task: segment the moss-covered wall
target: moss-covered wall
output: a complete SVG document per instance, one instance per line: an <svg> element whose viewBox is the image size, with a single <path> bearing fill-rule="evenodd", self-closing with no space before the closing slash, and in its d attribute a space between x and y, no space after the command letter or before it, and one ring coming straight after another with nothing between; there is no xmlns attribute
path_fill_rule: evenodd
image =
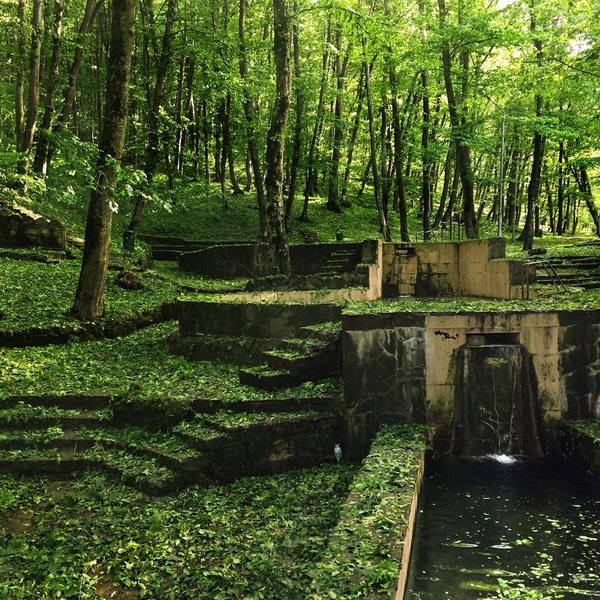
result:
<svg viewBox="0 0 600 600"><path fill-rule="evenodd" d="M588 311L564 312L559 313L560 328L559 332L560 370L561 384L565 405L566 416L571 419L600 418L600 310Z"/></svg>

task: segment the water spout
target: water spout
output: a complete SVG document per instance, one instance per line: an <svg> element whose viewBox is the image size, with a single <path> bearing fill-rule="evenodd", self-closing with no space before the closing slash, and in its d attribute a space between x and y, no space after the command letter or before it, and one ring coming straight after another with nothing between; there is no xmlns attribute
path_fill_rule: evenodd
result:
<svg viewBox="0 0 600 600"><path fill-rule="evenodd" d="M541 431L536 378L532 358L521 344L490 344L460 347L455 356L455 396L451 448L453 454L464 456L506 456L498 461L506 464L515 455L540 456L544 454L540 436Z"/></svg>

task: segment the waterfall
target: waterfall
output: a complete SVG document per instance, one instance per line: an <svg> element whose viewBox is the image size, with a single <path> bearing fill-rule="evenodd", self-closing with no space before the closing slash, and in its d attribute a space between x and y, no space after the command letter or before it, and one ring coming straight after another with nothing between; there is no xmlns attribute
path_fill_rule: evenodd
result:
<svg viewBox="0 0 600 600"><path fill-rule="evenodd" d="M537 380L531 356L521 344L486 344L481 345L464 345L455 353L455 384L451 452L463 456L480 456L488 454L498 454L540 456L544 453L540 438L541 422L538 401Z"/></svg>

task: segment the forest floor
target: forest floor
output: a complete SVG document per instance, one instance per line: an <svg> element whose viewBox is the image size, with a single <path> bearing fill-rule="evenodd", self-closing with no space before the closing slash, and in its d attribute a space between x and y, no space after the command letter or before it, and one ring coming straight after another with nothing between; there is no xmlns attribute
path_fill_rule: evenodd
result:
<svg viewBox="0 0 600 600"><path fill-rule="evenodd" d="M207 489L192 487L170 498L152 498L113 479L91 471L64 483L48 477L0 476L0 598L21 599L89 598L154 599L305 598L318 570L325 592L315 591L314 599L337 597L334 585L342 568L332 553L348 558L346 551L329 548L343 511L357 508L347 501L349 491L376 483L378 489L366 496L377 502L381 473L368 472L361 480L359 466L325 466L273 476L255 477ZM191 362L168 353L166 339L177 327L170 321L147 326L127 336L87 341L72 338L69 343L21 348L3 348L0 364L0 399L18 395L102 394L123 398L140 411L157 403L169 414L190 411L192 400L226 403L340 395L341 381L337 378L270 393L240 384L237 365L214 361ZM40 328L77 325L68 313L73 298L80 265L79 251L72 258L42 262L33 259L40 251L18 251L19 257L0 256L0 335ZM228 210L223 208L217 194L190 187L169 206L149 207L144 231L201 239L249 240L256 236L257 217L253 196L231 197ZM180 297L220 299L225 292L243 289L246 280L212 280L179 273L174 263L165 262L137 274L143 288L129 292L116 285L116 270L109 271L107 285L107 320L114 320L159 307ZM408 299L371 303L347 303L343 310L354 312L386 311L549 310L560 308L598 308L600 295L595 289L556 293L552 288L549 297L532 301L498 301L472 298ZM346 239L354 241L377 236L377 217L374 207L360 201L340 216L330 212L318 198L309 207L310 224L292 221L291 241L333 241L337 230L343 227ZM362 564L375 598L397 574L397 563L388 559L387 550ZM591 238L545 237L537 243L548 248L547 257L600 255L600 246L580 246ZM84 207L44 202L35 208L68 222L73 235L83 234ZM114 266L133 268L143 249L131 257L121 254L119 238L126 225L125 214L117 214L112 245ZM524 258L517 244L507 244L510 258ZM11 418L20 419L29 407L15 407ZM390 505L380 505L386 530ZM359 522L368 553L374 549ZM341 535L354 535L354 530L341 527ZM380 470L389 472L389 463L381 462Z"/></svg>

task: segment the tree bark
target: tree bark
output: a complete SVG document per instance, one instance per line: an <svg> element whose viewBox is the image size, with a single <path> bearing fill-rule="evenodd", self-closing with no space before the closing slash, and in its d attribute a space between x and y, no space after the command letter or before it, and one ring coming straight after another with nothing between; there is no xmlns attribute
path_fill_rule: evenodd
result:
<svg viewBox="0 0 600 600"><path fill-rule="evenodd" d="M298 173L303 140L302 131L304 107L304 92L300 84L301 70L299 38L299 26L298 22L299 2L295 0L293 5L294 17L294 22L292 28L293 59L294 61L294 77L297 82L295 92L296 100L295 111L294 139L290 169L289 186L287 200L285 208L286 222L289 224L292 215L294 202L297 186Z"/></svg>
<svg viewBox="0 0 600 600"><path fill-rule="evenodd" d="M33 170L37 173L46 175L47 169L47 159L49 144L49 138L48 134L51 127L54 110L54 97L59 74L60 62L60 54L62 39L62 30L63 0L54 0L54 20L52 52L47 78L44 113L37 145L36 152L33 164Z"/></svg>
<svg viewBox="0 0 600 600"><path fill-rule="evenodd" d="M527 209L525 225L522 234L523 250L529 250L533 247L534 227L534 217L535 205L539 196L544 149L544 139L539 129L539 121L543 114L543 96L538 92L535 96L535 108L536 122L533 140L533 156L531 173L527 193ZM539 69L542 65L543 56L542 53L542 41L536 34L536 20L532 9L530 29L533 37L534 46L536 50L536 61Z"/></svg>
<svg viewBox="0 0 600 600"><path fill-rule="evenodd" d="M452 138L455 145L455 156L463 192L463 217L466 236L471 239L479 236L474 207L473 182L473 174L469 144L466 140L466 121L459 113L459 108L452 78L452 65L449 41L445 38L442 42L442 60L443 72L451 124ZM440 25L442 30L446 27L447 10L445 0L438 0ZM464 92L460 103L466 102ZM463 77L463 86L466 81Z"/></svg>
<svg viewBox="0 0 600 600"><path fill-rule="evenodd" d="M104 294L110 245L113 207L113 194L116 182L115 163L121 160L124 143L128 111L128 98L135 23L135 0L112 0L111 39L106 85L106 96L103 126L99 148L100 152L97 165L96 186L92 189L86 226L85 241L82 266L72 312L77 317L84 320L93 320L101 317L104 312Z"/></svg>
<svg viewBox="0 0 600 600"><path fill-rule="evenodd" d="M367 102L367 108L370 138L371 168L373 179L374 196L379 218L380 231L385 241L390 241L391 239L389 228L381 200L381 194L376 152L377 152L376 143L376 139L370 81L370 64L365 60L363 64L365 87L365 94Z"/></svg>
<svg viewBox="0 0 600 600"><path fill-rule="evenodd" d="M241 78L244 83L244 112L246 124L246 134L248 150L252 167L258 207L260 232L262 238L266 240L268 233L268 227L265 196L262 172L255 132L256 107L255 102L250 93L248 82L248 63L245 33L245 23L248 0L240 0L239 15L239 28L238 28L240 47L239 69Z"/></svg>
<svg viewBox="0 0 600 600"><path fill-rule="evenodd" d="M41 57L41 50L43 34L43 0L33 0L32 11L32 33L29 63L28 104L26 118L20 145L18 149L22 154L18 167L19 173L26 174L29 167L29 163L27 154L32 146L36 127L39 102L39 81Z"/></svg>
<svg viewBox="0 0 600 600"><path fill-rule="evenodd" d="M341 57L342 37L341 28L341 24L338 24L336 32L336 44L337 50L335 60L335 71L337 82L335 100L333 134L332 139L333 144L331 160L329 167L328 180L328 198L326 206L329 210L336 212L341 212L339 193L339 167L343 134L343 103L345 91L345 81L347 68L350 56L350 49L348 48L343 59Z"/></svg>
<svg viewBox="0 0 600 600"><path fill-rule="evenodd" d="M291 263L286 228L283 189L285 139L291 100L291 75L289 37L289 18L287 0L272 0L274 31L274 52L276 76L276 86L274 107L267 140L266 167L266 189L269 232L269 253L274 273L291 275Z"/></svg>
<svg viewBox="0 0 600 600"><path fill-rule="evenodd" d="M16 73L15 96L15 139L17 148L21 148L25 122L24 111L24 70L26 37L25 32L25 0L19 0L17 11L18 26L17 41L17 58Z"/></svg>
<svg viewBox="0 0 600 600"><path fill-rule="evenodd" d="M304 192L304 199L303 210L300 219L304 221L308 221L308 206L310 196L314 193L315 183L315 170L314 166L318 140L320 134L324 111L324 105L325 93L328 81L328 69L330 52L329 47L331 43L331 18L328 13L327 30L325 41L325 48L322 59L322 72L319 91L319 96L316 111L315 122L311 139L309 146L308 157L306 168L306 180Z"/></svg>

